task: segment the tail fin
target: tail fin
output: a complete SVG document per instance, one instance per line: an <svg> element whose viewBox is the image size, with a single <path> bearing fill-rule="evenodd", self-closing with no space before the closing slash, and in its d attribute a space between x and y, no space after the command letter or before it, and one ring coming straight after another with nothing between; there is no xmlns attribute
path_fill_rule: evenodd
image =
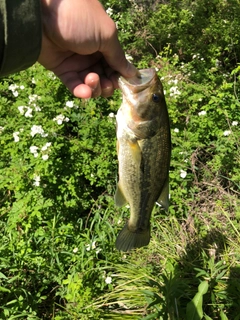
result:
<svg viewBox="0 0 240 320"><path fill-rule="evenodd" d="M139 231L140 232L131 232L128 227L127 223L122 230L120 232L116 240L115 244L117 249L121 251L125 251L125 252L135 248L139 248L148 245L150 240L150 226L148 229Z"/></svg>

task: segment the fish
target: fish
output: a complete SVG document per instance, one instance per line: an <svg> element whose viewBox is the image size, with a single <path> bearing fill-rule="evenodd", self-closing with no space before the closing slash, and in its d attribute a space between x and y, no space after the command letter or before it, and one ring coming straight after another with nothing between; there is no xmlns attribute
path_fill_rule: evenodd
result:
<svg viewBox="0 0 240 320"><path fill-rule="evenodd" d="M116 207L121 207L128 204L130 207L130 218L118 235L115 244L118 250L126 252L132 249L143 247L148 245L150 241L150 220L152 211L156 203L160 204L167 212L169 207L169 173L171 153L171 139L169 117L162 84L154 68L138 70L137 76L130 78L119 77L118 82L119 87L122 92L122 103L117 113L116 118L117 151L118 163L118 182L114 199Z"/></svg>

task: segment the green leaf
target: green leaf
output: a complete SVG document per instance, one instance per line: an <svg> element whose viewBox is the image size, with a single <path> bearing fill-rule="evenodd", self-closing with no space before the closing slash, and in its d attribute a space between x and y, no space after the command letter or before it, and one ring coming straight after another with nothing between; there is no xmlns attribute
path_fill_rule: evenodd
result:
<svg viewBox="0 0 240 320"><path fill-rule="evenodd" d="M204 315L205 320L214 320L212 318L206 315Z"/></svg>
<svg viewBox="0 0 240 320"><path fill-rule="evenodd" d="M203 311L202 307L203 301L203 295L207 293L208 287L208 282L206 281L202 281L204 282L201 282L198 288L198 291L194 297L187 305L187 310L186 319L189 320L199 320L203 318Z"/></svg>
<svg viewBox="0 0 240 320"><path fill-rule="evenodd" d="M0 292L9 292L7 293L12 292L10 290L4 287L0 286Z"/></svg>
<svg viewBox="0 0 240 320"><path fill-rule="evenodd" d="M222 310L221 309L220 316L221 320L228 320L228 318Z"/></svg>
<svg viewBox="0 0 240 320"><path fill-rule="evenodd" d="M0 279L8 279L1 271L0 273Z"/></svg>

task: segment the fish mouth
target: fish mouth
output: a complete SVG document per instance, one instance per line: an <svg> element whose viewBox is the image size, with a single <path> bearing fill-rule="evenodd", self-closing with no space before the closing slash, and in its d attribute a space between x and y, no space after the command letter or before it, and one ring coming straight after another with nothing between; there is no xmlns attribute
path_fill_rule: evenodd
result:
<svg viewBox="0 0 240 320"><path fill-rule="evenodd" d="M152 68L148 68L150 69L142 69L138 70L138 74L134 77L128 78L124 78L121 76L118 81L118 84L121 90L124 92L126 87L135 93L135 92L139 92L145 89L150 86L150 85L155 78L156 76L156 70Z"/></svg>

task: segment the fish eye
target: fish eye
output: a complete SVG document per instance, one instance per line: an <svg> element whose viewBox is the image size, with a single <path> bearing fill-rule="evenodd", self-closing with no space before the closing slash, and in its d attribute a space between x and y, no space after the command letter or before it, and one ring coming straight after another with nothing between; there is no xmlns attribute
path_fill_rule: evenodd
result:
<svg viewBox="0 0 240 320"><path fill-rule="evenodd" d="M153 95L152 93L152 98L153 102L159 102L160 100L160 96L159 95L154 93Z"/></svg>

